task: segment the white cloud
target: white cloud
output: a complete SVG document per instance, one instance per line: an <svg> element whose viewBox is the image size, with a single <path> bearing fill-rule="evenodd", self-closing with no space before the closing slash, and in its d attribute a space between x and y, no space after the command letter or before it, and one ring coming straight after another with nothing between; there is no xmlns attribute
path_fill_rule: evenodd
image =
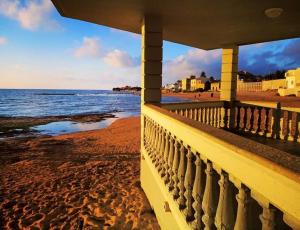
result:
<svg viewBox="0 0 300 230"><path fill-rule="evenodd" d="M137 59L130 56L127 52L116 49L114 51L108 52L104 58L105 63L106 63L114 67L133 67L138 65L139 63Z"/></svg>
<svg viewBox="0 0 300 230"><path fill-rule="evenodd" d="M3 45L7 43L7 39L4 37L0 36L0 45Z"/></svg>
<svg viewBox="0 0 300 230"><path fill-rule="evenodd" d="M73 51L73 56L77 58L92 58L100 60L110 66L120 68L130 68L138 66L140 63L140 59L136 57L133 57L126 52L122 50L117 49L111 50L107 50L101 49L100 43L99 41L100 39L96 37L84 37L81 45Z"/></svg>
<svg viewBox="0 0 300 230"><path fill-rule="evenodd" d="M50 0L27 0L24 4L19 0L0 0L0 14L10 18L19 22L22 28L34 31L40 28L55 29L59 27L58 23L54 20L50 18L51 12L54 8Z"/></svg>
<svg viewBox="0 0 300 230"><path fill-rule="evenodd" d="M78 58L82 58L86 57L91 58L96 58L100 57L101 53L99 39L95 37L85 37L84 36L82 45L78 48L74 50L74 56Z"/></svg>
<svg viewBox="0 0 300 230"><path fill-rule="evenodd" d="M164 82L172 82L182 78L184 76L188 76L194 74L200 75L201 71L205 71L207 75L212 75L216 77L220 77L221 59L221 50L206 51L198 49L191 49L186 53L175 58L175 59L164 62L163 68Z"/></svg>

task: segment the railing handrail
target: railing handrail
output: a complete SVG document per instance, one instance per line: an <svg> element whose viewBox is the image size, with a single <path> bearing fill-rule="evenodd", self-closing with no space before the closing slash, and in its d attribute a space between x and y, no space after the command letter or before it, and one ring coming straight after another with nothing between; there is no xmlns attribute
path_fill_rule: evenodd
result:
<svg viewBox="0 0 300 230"><path fill-rule="evenodd" d="M189 102L181 102L165 103L157 104L157 106L167 109L179 109L184 108L188 109L193 108L199 108L209 106L223 106L225 102L226 101L219 100L217 101L205 101L197 102L193 101Z"/></svg>
<svg viewBox="0 0 300 230"><path fill-rule="evenodd" d="M299 158L274 148L252 141L229 132L206 125L170 112L157 106L148 104L142 106L142 113L148 116L167 130L180 139L186 144L212 162L233 177L237 179L250 188L253 193L257 193L269 200L273 204L290 215L299 219L300 213L300 207L297 203L300 199L300 175ZM278 191L274 192L269 190L275 186ZM204 149L203 146L212 146ZM287 197L281 194L289 194Z"/></svg>
<svg viewBox="0 0 300 230"><path fill-rule="evenodd" d="M277 109L277 107L279 102L271 102L255 101L237 101L238 104L246 105L251 106L255 106L264 107L268 108ZM285 107L280 106L281 110L295 112L300 113L300 108L288 107L285 106Z"/></svg>

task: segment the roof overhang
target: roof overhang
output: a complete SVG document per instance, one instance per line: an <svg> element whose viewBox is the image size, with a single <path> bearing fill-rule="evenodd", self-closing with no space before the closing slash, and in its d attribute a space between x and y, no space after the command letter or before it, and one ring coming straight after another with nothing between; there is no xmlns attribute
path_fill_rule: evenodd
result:
<svg viewBox="0 0 300 230"><path fill-rule="evenodd" d="M170 41L208 50L222 47L233 44L242 45L291 38L300 37L300 0L250 0L248 1L236 0L142 0L51 0L62 16L81 20L135 33L141 33L141 25L144 15L156 15L162 18L163 26L163 39ZM282 8L284 12L277 18L270 18L266 16L265 10L271 8Z"/></svg>

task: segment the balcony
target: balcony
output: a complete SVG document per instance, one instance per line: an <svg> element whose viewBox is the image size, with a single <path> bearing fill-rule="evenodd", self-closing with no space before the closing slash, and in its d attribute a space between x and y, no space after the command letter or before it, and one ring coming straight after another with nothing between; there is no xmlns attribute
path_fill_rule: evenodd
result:
<svg viewBox="0 0 300 230"><path fill-rule="evenodd" d="M223 101L215 102L168 104L146 104L142 106L142 119L143 123L142 140L141 183L163 229L289 229L299 229L300 215L300 182L299 178L300 166L299 158L294 154L299 155L299 112L282 109L279 105L265 106L239 102L231 103ZM278 149L258 142L262 140L270 144L277 142ZM291 145L291 154L281 150L286 145Z"/></svg>

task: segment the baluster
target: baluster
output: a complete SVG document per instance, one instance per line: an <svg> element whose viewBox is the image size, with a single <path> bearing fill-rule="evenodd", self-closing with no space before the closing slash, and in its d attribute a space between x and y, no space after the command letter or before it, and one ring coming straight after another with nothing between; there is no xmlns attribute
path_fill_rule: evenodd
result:
<svg viewBox="0 0 300 230"><path fill-rule="evenodd" d="M155 148L155 142L156 134L155 125L152 121L151 123L151 136L150 140L149 155L152 160L153 160L153 158L155 154L154 152Z"/></svg>
<svg viewBox="0 0 300 230"><path fill-rule="evenodd" d="M214 109L214 124L213 122L214 127L218 127L218 109L216 106Z"/></svg>
<svg viewBox="0 0 300 230"><path fill-rule="evenodd" d="M280 138L281 140L285 140L285 132L286 134L285 126L287 126L287 117L285 116L286 112L285 111L281 111L280 120Z"/></svg>
<svg viewBox="0 0 300 230"><path fill-rule="evenodd" d="M229 116L228 115L229 109L226 107L223 108L224 115L222 121L223 119L223 128L229 128Z"/></svg>
<svg viewBox="0 0 300 230"><path fill-rule="evenodd" d="M270 121L270 108L265 108L265 118L264 131L263 136L267 137L268 135L268 133L270 133L269 125Z"/></svg>
<svg viewBox="0 0 300 230"><path fill-rule="evenodd" d="M237 106L237 116L236 125L236 129L239 130L240 128L241 114L241 106Z"/></svg>
<svg viewBox="0 0 300 230"><path fill-rule="evenodd" d="M155 134L156 134L155 138L155 142L153 152L154 152L153 156L154 154L153 160L154 162L152 163L156 163L156 162L158 159L158 149L160 145L160 129L158 125L156 123L155 130Z"/></svg>
<svg viewBox="0 0 300 230"><path fill-rule="evenodd" d="M195 108L194 111L194 120L197 121L198 119L198 109Z"/></svg>
<svg viewBox="0 0 300 230"><path fill-rule="evenodd" d="M257 107L258 113L257 114L258 118L257 119L257 123L256 134L259 134L261 132L261 128L262 116L262 107Z"/></svg>
<svg viewBox="0 0 300 230"><path fill-rule="evenodd" d="M232 193L232 187L229 181L228 174L222 171L221 176L219 182L220 191L219 195L219 199L216 213L215 222L215 226L216 226L218 230L227 230L233 229L234 223L234 215Z"/></svg>
<svg viewBox="0 0 300 230"><path fill-rule="evenodd" d="M159 174L162 171L163 167L164 156L165 142L165 137L166 133L164 129L162 127L161 134L162 132L161 137L162 135L161 140L161 144L159 150L159 154L158 169Z"/></svg>
<svg viewBox="0 0 300 230"><path fill-rule="evenodd" d="M189 113L188 109L185 109L185 117L188 118L188 115Z"/></svg>
<svg viewBox="0 0 300 230"><path fill-rule="evenodd" d="M213 228L215 213L216 211L215 192L213 184L213 171L212 164L211 162L207 162L207 167L205 171L206 173L206 182L204 194L203 199L202 206L204 213L202 220L205 226L204 230L209 230Z"/></svg>
<svg viewBox="0 0 300 230"><path fill-rule="evenodd" d="M248 209L250 197L249 193L249 189L243 185L241 185L239 189L239 192L237 196L236 197L238 203L238 207L236 219L235 223L234 230L247 229L248 223Z"/></svg>
<svg viewBox="0 0 300 230"><path fill-rule="evenodd" d="M202 108L199 108L198 111L198 121L202 122Z"/></svg>
<svg viewBox="0 0 300 230"><path fill-rule="evenodd" d="M179 167L179 143L177 139L175 137L174 146L174 158L172 166L173 175L172 177L174 182L174 186L173 195L174 199L177 199L179 196L179 179L178 175Z"/></svg>
<svg viewBox="0 0 300 230"><path fill-rule="evenodd" d="M152 123L148 118L147 121L148 124L146 125L148 126L147 128L146 143L146 148L148 152L151 148L151 144L152 132L151 133L152 129Z"/></svg>
<svg viewBox="0 0 300 230"><path fill-rule="evenodd" d="M169 147L169 134L166 130L165 137L165 141L163 159L162 164L163 162L162 168L161 175L163 178L166 174L168 170L168 163Z"/></svg>
<svg viewBox="0 0 300 230"><path fill-rule="evenodd" d="M277 103L277 107L276 109L272 109L272 125L271 123L272 130L271 137L273 138L280 139L280 129L281 113L281 103Z"/></svg>
<svg viewBox="0 0 300 230"><path fill-rule="evenodd" d="M205 125L206 122L206 118L207 108L203 107L202 121Z"/></svg>
<svg viewBox="0 0 300 230"><path fill-rule="evenodd" d="M147 145L148 147L147 142L148 134L147 136L148 132L149 124L148 125L148 121L144 116L144 123L143 121L144 125L144 129L143 144L145 149L147 149ZM141 119L143 119L142 117Z"/></svg>
<svg viewBox="0 0 300 230"><path fill-rule="evenodd" d="M295 132L294 141L296 142L300 142L300 113L297 113L296 116Z"/></svg>
<svg viewBox="0 0 300 230"><path fill-rule="evenodd" d="M211 109L209 106L207 109L207 113L206 124L210 124L211 120L210 119Z"/></svg>
<svg viewBox="0 0 300 230"><path fill-rule="evenodd" d="M259 218L260 218L262 225L262 230L274 230L275 228L275 212L276 210L268 205L267 206L263 205L263 210L262 214L260 214Z"/></svg>
<svg viewBox="0 0 300 230"><path fill-rule="evenodd" d="M210 125L213 126L214 126L214 122L215 122L214 118L215 112L215 108L213 107L211 108L210 119Z"/></svg>
<svg viewBox="0 0 300 230"><path fill-rule="evenodd" d="M247 127L248 121L248 107L244 106L246 107L243 107L244 111L243 124L242 129L243 127L243 131L247 131L248 125Z"/></svg>
<svg viewBox="0 0 300 230"><path fill-rule="evenodd" d="M180 109L180 115L183 116L183 109Z"/></svg>
<svg viewBox="0 0 300 230"><path fill-rule="evenodd" d="M255 107L250 107L250 116L249 127L248 131L251 132L253 131L254 125L254 121L255 111Z"/></svg>
<svg viewBox="0 0 300 230"><path fill-rule="evenodd" d="M186 189L184 195L185 196L187 209L185 210L186 220L189 221L193 220L193 216L192 197L192 190L193 186L192 179L193 181L192 168L192 161L193 155L191 151L190 147L188 147L187 160L187 165L184 182L185 188Z"/></svg>
<svg viewBox="0 0 300 230"><path fill-rule="evenodd" d="M280 123L280 138L281 140L285 140L285 134L286 132L285 127L287 126L288 120L287 122L287 117L285 115L285 111L281 111L280 120L279 125Z"/></svg>
<svg viewBox="0 0 300 230"><path fill-rule="evenodd" d="M193 224L194 229L202 229L202 220L201 222L202 214L202 204L203 192L202 183L203 185L202 177L203 179L202 175L203 165L200 157L199 154L196 154L196 162L195 160L196 169L194 182L193 189L193 198L194 200L193 207L195 211L194 217L195 219L194 226Z"/></svg>
<svg viewBox="0 0 300 230"><path fill-rule="evenodd" d="M173 175L172 167L174 155L174 147L173 138L170 134L169 143L170 149L168 159L168 168L165 179L165 183L168 184L169 184L169 190L171 191L173 189L174 183L172 179Z"/></svg>
<svg viewBox="0 0 300 230"><path fill-rule="evenodd" d="M189 119L193 119L193 109L189 109Z"/></svg>
<svg viewBox="0 0 300 230"><path fill-rule="evenodd" d="M185 170L186 166L185 159L185 148L182 142L179 144L181 145L180 150L180 161L178 173L179 181L179 198L178 203L179 201L179 207L180 209L184 209L186 207L185 202L186 201L184 196L185 188L184 184Z"/></svg>
<svg viewBox="0 0 300 230"><path fill-rule="evenodd" d="M286 137L287 135L286 140L293 141L293 132L292 134L293 126L292 128L293 122L293 118L292 116L293 112L289 111L286 113L288 114L287 119L288 123L287 121Z"/></svg>
<svg viewBox="0 0 300 230"><path fill-rule="evenodd" d="M223 111L222 113L223 109L221 106L219 109L219 128L222 128L222 125L224 125L223 123L223 119L224 115L223 117Z"/></svg>
<svg viewBox="0 0 300 230"><path fill-rule="evenodd" d="M155 161L155 167L158 167L159 166L160 156L160 149L162 142L162 128L158 127L158 140L156 148Z"/></svg>
<svg viewBox="0 0 300 230"><path fill-rule="evenodd" d="M151 134L152 124L149 119L146 119L146 126L145 137L145 141L144 146L148 153L148 155L151 155Z"/></svg>

